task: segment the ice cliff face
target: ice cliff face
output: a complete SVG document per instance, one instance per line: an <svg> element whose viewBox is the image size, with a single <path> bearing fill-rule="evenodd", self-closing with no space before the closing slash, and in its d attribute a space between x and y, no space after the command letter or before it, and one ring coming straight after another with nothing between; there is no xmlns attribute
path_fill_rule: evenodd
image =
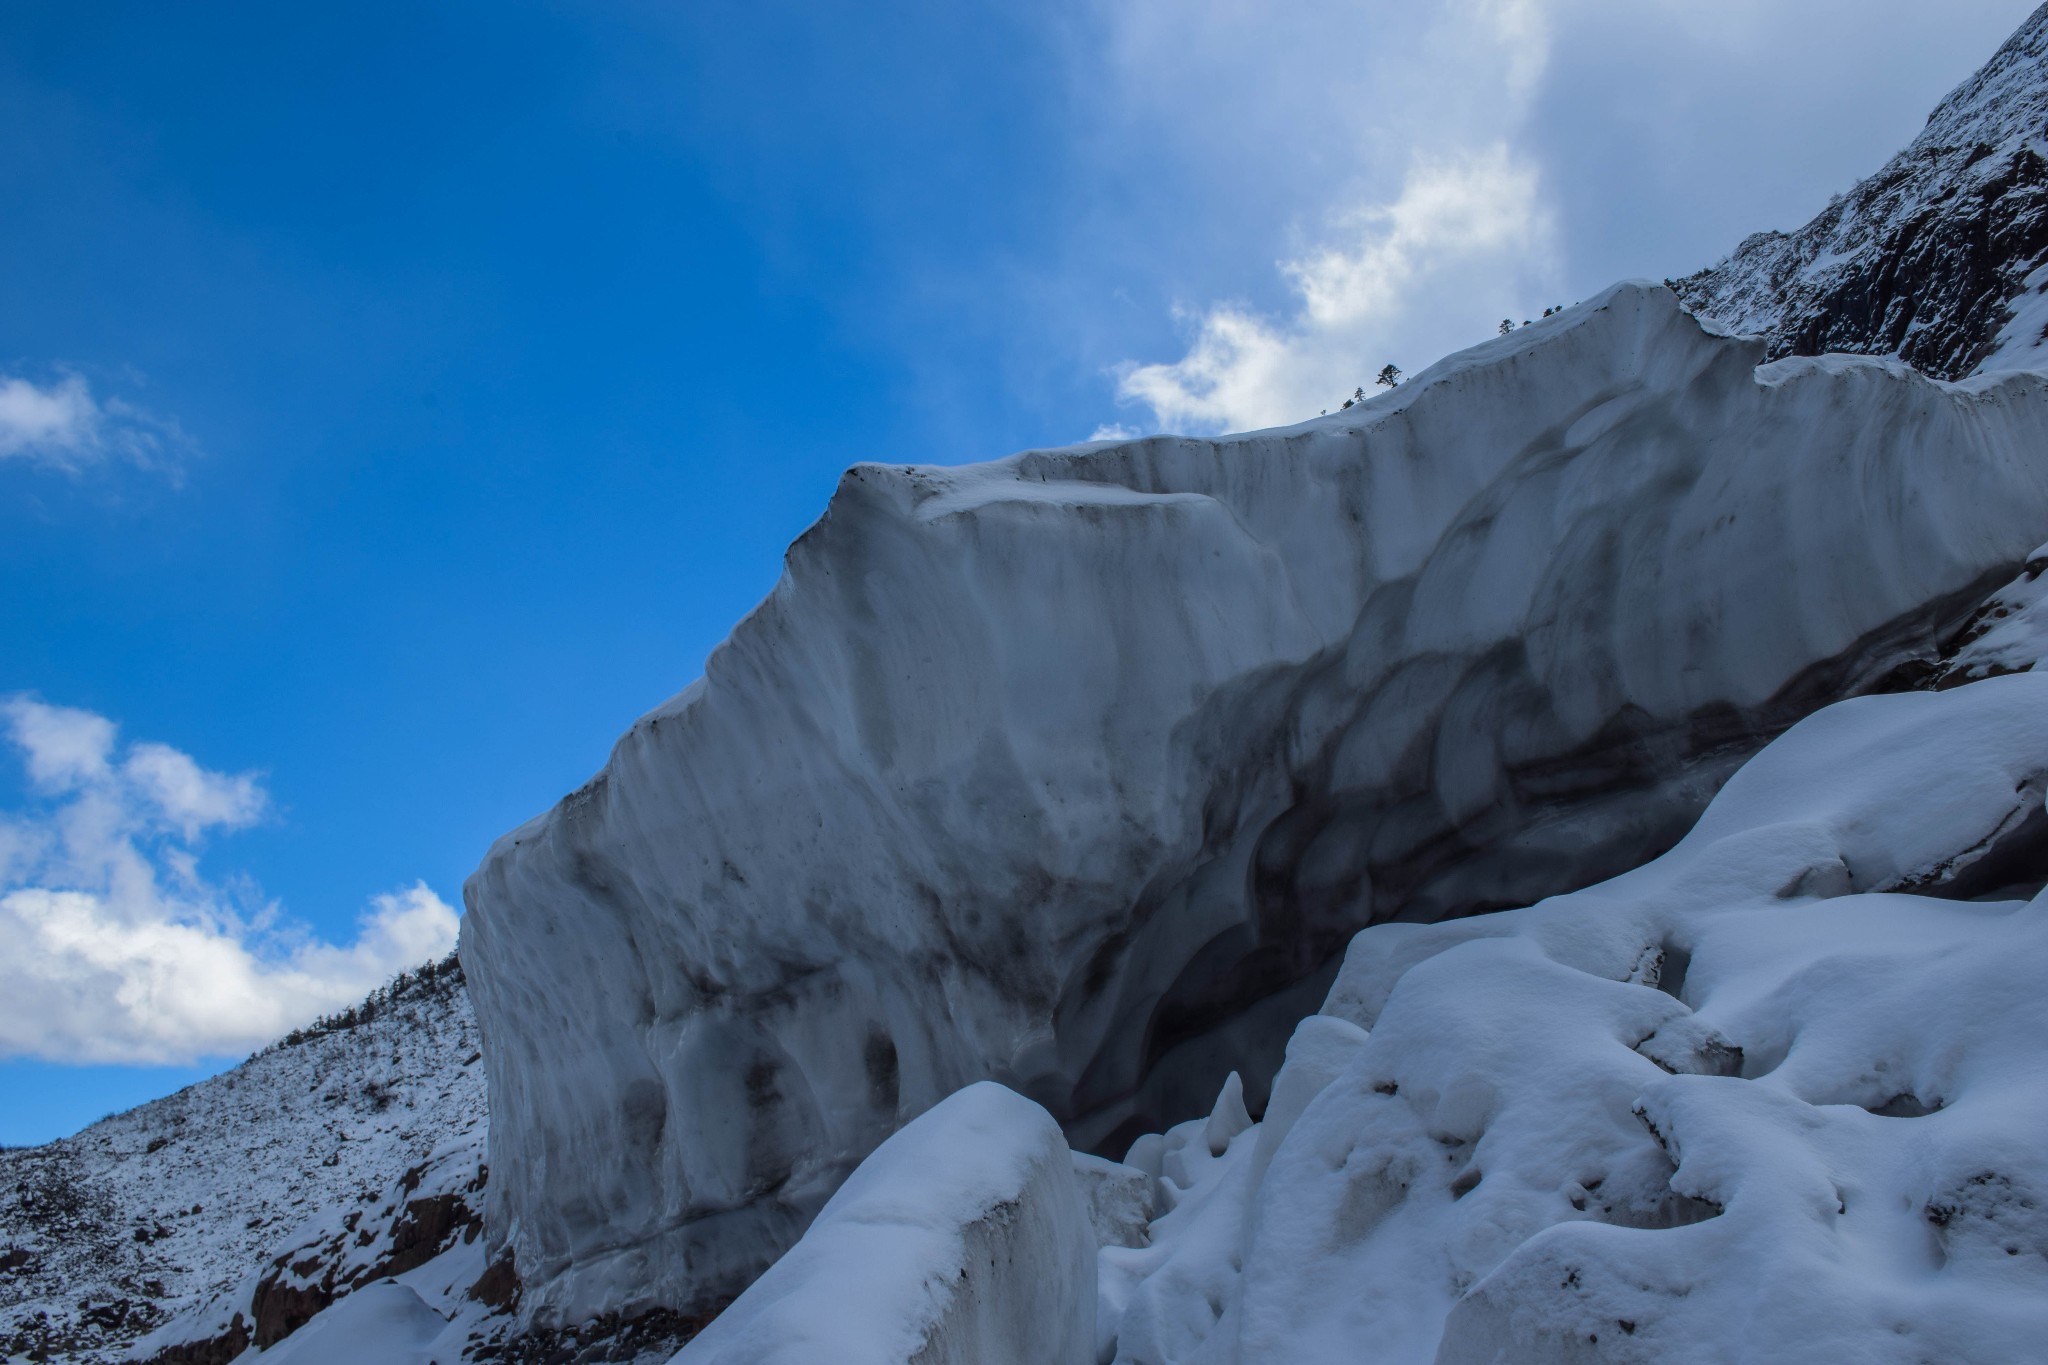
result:
<svg viewBox="0 0 2048 1365"><path fill-rule="evenodd" d="M1840 352L1895 355L1938 377L1957 378L1979 369L2037 365L2048 331L2048 191L2048 5L2035 13L1980 72L1947 96L1909 147L1795 233L1763 232L1748 238L1725 262L1677 283L1686 304L1738 331L1767 336L1772 357Z"/></svg>
<svg viewBox="0 0 2048 1365"><path fill-rule="evenodd" d="M2048 392L2032 374L1945 386L1893 360L1763 360L1766 344L1703 330L1663 288L1630 285L1446 362L1378 400L1297 428L1212 440L1169 438L1042 452L966 469L856 467L789 557L783 581L708 662L705 679L633 726L594 782L498 844L469 885L463 940L492 1082L490 1222L542 1317L655 1301L686 1309L724 1302L792 1242L855 1163L903 1123L975 1079L999 1079L1044 1104L1080 1147L1108 1147L1202 1107L1233 1068L1259 1104L1293 1021L1316 1006L1352 933L1381 919L1442 920L1592 883L1668 848L1741 759L1810 710L1930 659L1982 595L2013 575L2048 523Z"/></svg>

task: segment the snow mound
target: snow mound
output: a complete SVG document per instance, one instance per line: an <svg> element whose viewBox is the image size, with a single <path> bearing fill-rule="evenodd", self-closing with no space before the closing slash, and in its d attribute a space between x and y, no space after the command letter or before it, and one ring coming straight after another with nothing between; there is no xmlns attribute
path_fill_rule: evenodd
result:
<svg viewBox="0 0 2048 1365"><path fill-rule="evenodd" d="M882 1144L840 1189L799 1243L675 1358L675 1365L1088 1365L1094 1360L1096 1242L1060 1129L1040 1107L996 1084L983 1082L955 1093Z"/></svg>
<svg viewBox="0 0 2048 1365"><path fill-rule="evenodd" d="M1149 1248L1102 1250L1102 1359L1156 1365L1350 1361L1371 1341L1375 1360L1444 1365L1941 1360L1993 1363L2037 1357L2048 1323L2048 999L2038 986L2048 967L2048 841L2037 822L2048 783L2048 677L2025 675L1834 705L1793 729L1738 773L1678 847L1637 871L1534 907L1449 925L1380 925L1357 936L1324 1013L1298 1030L1266 1120L1161 1177ZM1960 901L1968 869L1998 857L2027 881Z"/></svg>
<svg viewBox="0 0 2048 1365"><path fill-rule="evenodd" d="M1747 238L1727 260L1676 284L1687 305L1732 329L1767 337L1772 357L1837 352L1895 355L1940 378L2048 364L2048 6L2035 12L1983 69L1948 95L1910 146L1796 232L1762 232Z"/></svg>
<svg viewBox="0 0 2048 1365"><path fill-rule="evenodd" d="M1763 344L1706 331L1663 288L1634 283L1446 361L1391 393L1298 427L1234 437L1103 443L958 469L857 466L789 557L782 582L709 661L704 679L632 727L593 782L497 844L468 886L463 938L491 1079L489 1235L515 1255L531 1314L560 1322L639 1302L695 1313L724 1304L797 1237L844 1175L890 1133L962 1085L992 1077L1041 1102L1081 1148L1104 1151L1203 1107L1233 1070L1259 1109L1291 1026L1323 996L1350 935L1377 920L1443 918L1515 905L1610 876L1670 847L1745 755L1819 705L1930 666L1982 596L2018 573L2048 524L2048 391L2034 374L1942 385L1897 362L1831 357L1758 366Z"/></svg>
<svg viewBox="0 0 2048 1365"><path fill-rule="evenodd" d="M387 1365L420 1357L448 1324L412 1290L391 1279L361 1289L274 1350L264 1352L261 1358L269 1365L360 1365L373 1360Z"/></svg>

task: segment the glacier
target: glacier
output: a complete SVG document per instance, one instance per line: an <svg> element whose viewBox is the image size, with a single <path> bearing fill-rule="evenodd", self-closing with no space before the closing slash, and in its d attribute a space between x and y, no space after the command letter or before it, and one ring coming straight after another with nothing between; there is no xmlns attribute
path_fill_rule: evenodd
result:
<svg viewBox="0 0 2048 1365"><path fill-rule="evenodd" d="M792 1243L856 1164L903 1124L973 1081L995 1079L1045 1107L1077 1148L1111 1153L1205 1105L1230 1072L1260 1110L1290 1031L1322 999L1355 932L1383 920L1439 921L1522 904L1613 876L1670 848L1745 757L1823 703L1916 680L1935 667L1984 596L2019 573L2048 523L2044 379L2016 371L1945 384L1887 358L1765 358L1767 342L1703 326L1662 286L1632 283L1452 358L1368 403L1291 428L1213 439L1162 437L1024 454L966 469L857 465L789 556L779 585L710 658L702 680L634 725L594 781L496 844L468 886L462 946L490 1070L490 1249L515 1256L529 1313L543 1321L656 1304L691 1312L722 1305Z"/></svg>

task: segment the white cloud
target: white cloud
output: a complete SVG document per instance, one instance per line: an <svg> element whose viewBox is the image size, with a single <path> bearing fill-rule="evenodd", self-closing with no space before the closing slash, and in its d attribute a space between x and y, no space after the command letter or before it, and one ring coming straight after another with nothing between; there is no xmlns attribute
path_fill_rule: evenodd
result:
<svg viewBox="0 0 2048 1365"><path fill-rule="evenodd" d="M84 377L70 373L44 386L25 378L0 374L0 461L17 459L72 473L112 460L123 460L146 467L167 467L190 443L176 425L120 398L97 399Z"/></svg>
<svg viewBox="0 0 2048 1365"><path fill-rule="evenodd" d="M160 743L133 744L121 772L133 788L190 840L209 827L240 828L260 820L267 805L267 797L254 774L226 775L206 771L187 755Z"/></svg>
<svg viewBox="0 0 2048 1365"><path fill-rule="evenodd" d="M1539 200L1537 173L1498 144L1471 156L1415 163L1396 200L1347 212L1347 239L1280 265L1298 302L1292 317L1277 322L1237 305L1214 306L1200 315L1189 351L1178 362L1123 366L1118 387L1120 397L1149 405L1162 427L1185 430L1244 429L1295 421L1340 401L1392 360L1396 343L1438 330L1414 315L1420 307L1442 307L1428 286L1454 273L1466 291L1485 299L1482 311L1458 317L1467 339L1477 339L1485 317L1524 292L1517 279L1529 262L1547 259L1552 226Z"/></svg>
<svg viewBox="0 0 2048 1365"><path fill-rule="evenodd" d="M1087 440L1092 441L1125 441L1135 439L1145 433L1120 423L1106 423L1097 426Z"/></svg>
<svg viewBox="0 0 2048 1365"><path fill-rule="evenodd" d="M1286 301L1276 308L1236 300L1177 310L1192 335L1180 360L1116 366L1119 401L1149 408L1157 426L1181 430L1243 429L1299 420L1338 403L1390 362L1411 370L1487 334L1501 317L1553 289L1557 275L1554 217L1545 201L1539 164L1515 142L1548 65L1550 20L1539 0L1450 0L1433 6L1394 6L1357 0L1302 5L1275 22L1268 7L1224 0L1184 8L1143 1L1113 21L1121 89L1156 122L1193 128L1249 190L1293 205L1286 231L1298 244L1276 267ZM1267 293L1271 279L1246 283ZM1269 109L1246 107L1270 96Z"/></svg>
<svg viewBox="0 0 2048 1365"><path fill-rule="evenodd" d="M22 752L30 777L45 790L64 791L106 775L117 732L112 722L91 712L48 705L26 697L12 697L0 706L0 716L5 718L13 742Z"/></svg>
<svg viewBox="0 0 2048 1365"><path fill-rule="evenodd" d="M73 463L99 445L100 414L85 381L74 374L45 389L18 377L0 378L0 458L15 456L38 456L56 463Z"/></svg>
<svg viewBox="0 0 2048 1365"><path fill-rule="evenodd" d="M373 899L347 945L319 941L236 878L210 879L200 871L200 838L209 831L241 829L262 819L270 804L258 775L211 772L178 750L156 743L120 744L114 723L89 712L16 697L0 701L0 717L41 801L0 819L0 1054L73 1062L180 1062L252 1049L321 1014L354 1002L396 972L447 952L456 939L456 913L422 883Z"/></svg>

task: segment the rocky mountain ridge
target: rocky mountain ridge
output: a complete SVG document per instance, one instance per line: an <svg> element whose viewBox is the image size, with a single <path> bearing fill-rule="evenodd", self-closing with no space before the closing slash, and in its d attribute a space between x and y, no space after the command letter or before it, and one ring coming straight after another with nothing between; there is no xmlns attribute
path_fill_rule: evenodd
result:
<svg viewBox="0 0 2048 1365"><path fill-rule="evenodd" d="M1748 238L1723 262L1671 284L1690 307L1733 331L1766 337L1768 357L1833 353L1893 355L1940 379L2040 364L2048 323L2041 300L2048 278L2035 273L2048 261L2048 81L2048 11L2037 10L1983 68L1943 100L1913 143L1795 232L1763 231Z"/></svg>
<svg viewBox="0 0 2048 1365"><path fill-rule="evenodd" d="M224 1321L216 1348L163 1356L165 1364L232 1358L244 1346L280 1340L318 1309L319 1294L285 1292L279 1277L262 1273L298 1226L338 1212L379 1235L394 1260L365 1269L382 1271L478 1226L481 1145L487 1109L477 1034L460 968L453 957L406 974L356 1008L296 1033L232 1070L38 1148L0 1150L0 1359L106 1363L127 1360L149 1333L179 1322L181 1335L220 1302L245 1315L239 1331ZM459 1149L471 1153L458 1193L434 1206L390 1198L393 1186Z"/></svg>

